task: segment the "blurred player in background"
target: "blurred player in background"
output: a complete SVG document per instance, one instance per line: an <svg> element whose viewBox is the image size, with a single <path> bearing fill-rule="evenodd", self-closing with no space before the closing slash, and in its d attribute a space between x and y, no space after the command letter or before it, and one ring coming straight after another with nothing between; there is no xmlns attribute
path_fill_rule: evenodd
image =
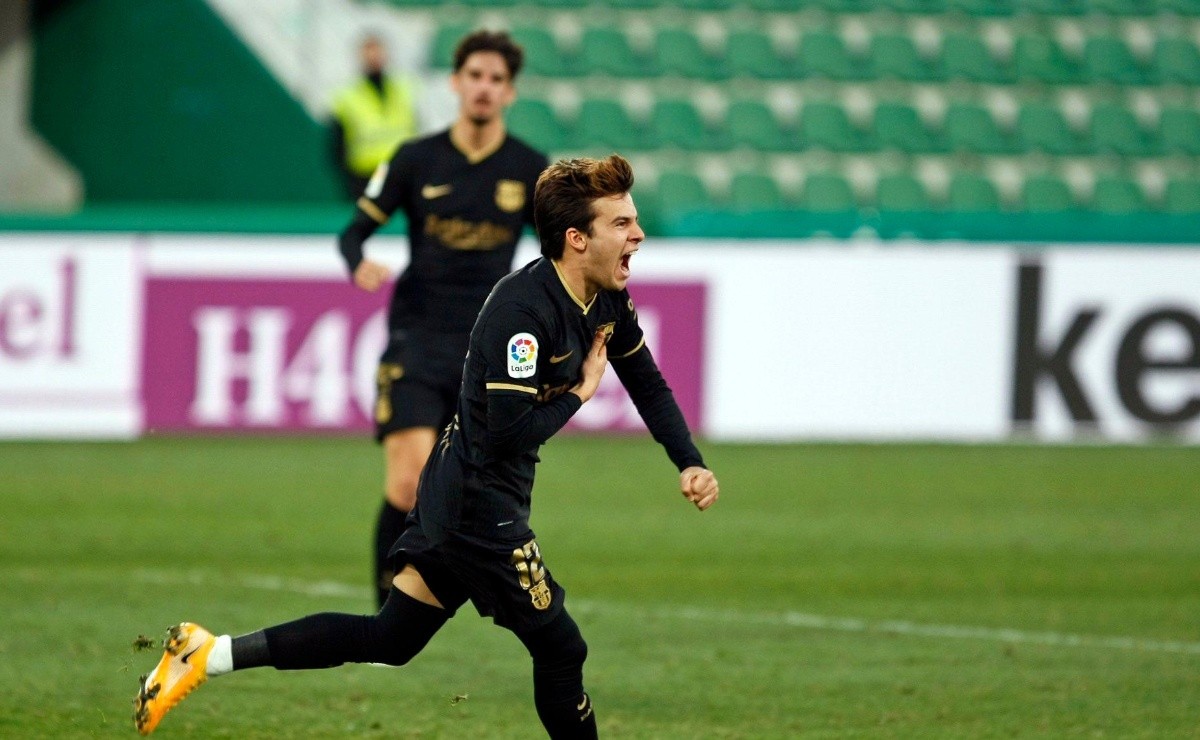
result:
<svg viewBox="0 0 1200 740"><path fill-rule="evenodd" d="M513 632L528 650L533 664L534 701L539 718L551 738L595 738L596 716L582 680L587 646L565 606L565 592L547 568L530 524L531 498L539 449L593 396L610 361L648 428L680 472L680 491L702 512L718 500L719 486L693 443L683 417L646 343L627 289L631 259L644 238L632 198L633 173L627 161L614 154L605 160L563 160L548 168L537 183L535 207L542 257L499 281L480 312L473 329L454 421L446 427L421 479L420 495L408 527L390 552L399 568L384 606L373 616L321 613L238 637L217 636L189 622L170 628L164 656L143 682L135 703L135 723L140 732L151 733L166 712L210 676L263 665L288 670L336 667L348 661L406 665L468 599L479 613Z"/></svg>
<svg viewBox="0 0 1200 740"><path fill-rule="evenodd" d="M397 146L417 134L417 117L415 107L415 83L406 77L389 74L387 52L382 39L374 35L368 35L362 41L360 48L361 78L337 94L332 108L331 135L334 159L348 197L353 201L361 195L372 173L395 152Z"/></svg>
<svg viewBox="0 0 1200 740"><path fill-rule="evenodd" d="M389 162L379 166L358 202L355 216L340 236L339 247L358 288L377 292L391 276L387 266L364 257L363 242L399 208L407 217L411 263L395 284L388 317L389 340L377 372L376 439L382 443L385 462L385 497L378 518L375 536L376 588L382 605L393 577L386 553L403 531L405 518L414 505L419 474L440 432L452 419L472 323L493 285L511 269L515 247L525 225L533 225L532 196L537 177L547 164L545 155L507 133L502 114L515 98L514 81L522 66L523 50L504 33L477 31L463 38L455 51L451 84L460 101L458 117L448 130L402 145Z"/></svg>

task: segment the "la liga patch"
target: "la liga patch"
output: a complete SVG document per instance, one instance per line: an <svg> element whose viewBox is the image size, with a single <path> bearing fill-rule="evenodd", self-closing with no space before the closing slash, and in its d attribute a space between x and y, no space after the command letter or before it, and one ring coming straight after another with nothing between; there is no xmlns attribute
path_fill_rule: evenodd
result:
<svg viewBox="0 0 1200 740"><path fill-rule="evenodd" d="M538 351L537 341L533 335L523 332L514 335L508 342L508 375L513 378L529 378L535 374Z"/></svg>

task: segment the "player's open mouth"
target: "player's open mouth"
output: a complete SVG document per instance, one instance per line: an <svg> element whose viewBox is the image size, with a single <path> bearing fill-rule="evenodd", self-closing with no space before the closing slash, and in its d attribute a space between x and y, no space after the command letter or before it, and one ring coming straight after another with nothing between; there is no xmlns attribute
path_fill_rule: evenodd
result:
<svg viewBox="0 0 1200 740"><path fill-rule="evenodd" d="M622 277L628 278L631 274L630 267L631 257L635 254L637 250L626 253L621 256L619 267L619 271Z"/></svg>

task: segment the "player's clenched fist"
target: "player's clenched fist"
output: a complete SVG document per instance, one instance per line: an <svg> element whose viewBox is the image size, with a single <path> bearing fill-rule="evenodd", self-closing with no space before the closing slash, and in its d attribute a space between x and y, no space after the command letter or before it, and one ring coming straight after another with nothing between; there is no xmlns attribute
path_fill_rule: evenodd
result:
<svg viewBox="0 0 1200 740"><path fill-rule="evenodd" d="M371 292L377 291L390 277L390 270L382 264L365 258L354 271L353 278L355 285L361 289Z"/></svg>
<svg viewBox="0 0 1200 740"><path fill-rule="evenodd" d="M693 466L682 471L680 479L681 493L701 511L705 510L718 500L719 486L714 474L710 470L700 467Z"/></svg>

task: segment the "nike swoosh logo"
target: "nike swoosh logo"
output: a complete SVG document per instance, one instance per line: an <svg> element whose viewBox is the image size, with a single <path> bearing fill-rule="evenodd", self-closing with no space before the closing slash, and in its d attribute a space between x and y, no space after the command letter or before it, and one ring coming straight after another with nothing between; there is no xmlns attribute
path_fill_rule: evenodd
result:
<svg viewBox="0 0 1200 740"><path fill-rule="evenodd" d="M573 354L573 350L563 355L559 356L551 356L549 359L549 363L554 364L560 363L568 358Z"/></svg>
<svg viewBox="0 0 1200 740"><path fill-rule="evenodd" d="M421 194L423 198L432 200L450 193L452 189L452 185L448 184L438 185L427 184L421 188Z"/></svg>
<svg viewBox="0 0 1200 740"><path fill-rule="evenodd" d="M583 699L579 705L577 705L577 710L581 711L587 706L588 702L588 697L585 693Z"/></svg>
<svg viewBox="0 0 1200 740"><path fill-rule="evenodd" d="M197 652L201 648L197 647L182 657L181 660L182 663L187 664L190 657Z"/></svg>

